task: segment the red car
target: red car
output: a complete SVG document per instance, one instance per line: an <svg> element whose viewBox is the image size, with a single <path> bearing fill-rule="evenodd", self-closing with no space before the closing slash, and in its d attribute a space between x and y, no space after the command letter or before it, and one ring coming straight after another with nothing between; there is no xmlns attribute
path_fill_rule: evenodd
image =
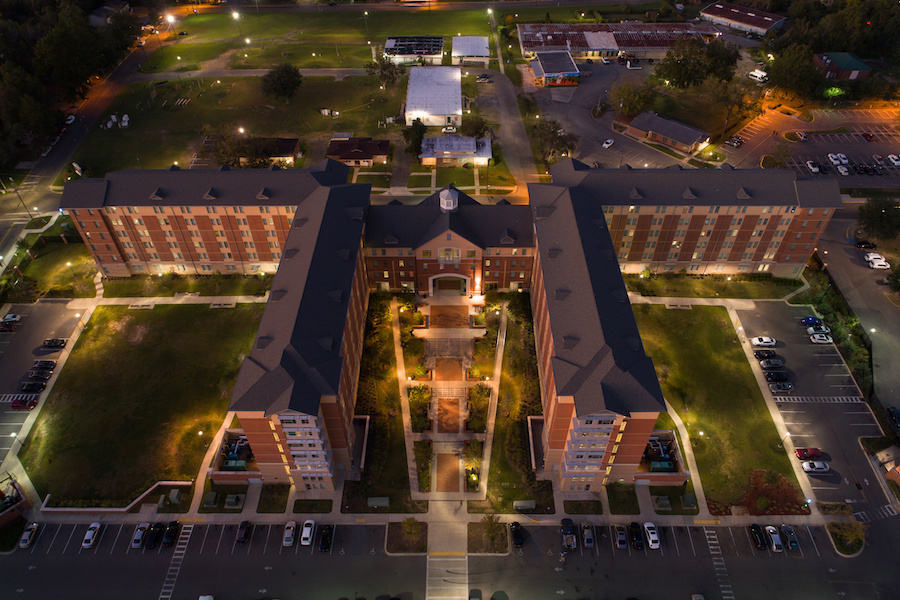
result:
<svg viewBox="0 0 900 600"><path fill-rule="evenodd" d="M16 399L11 402L11 408L17 410L30 410L37 406L38 402L36 399L32 399L28 400L19 398L21 399Z"/></svg>
<svg viewBox="0 0 900 600"><path fill-rule="evenodd" d="M821 450L817 448L795 448L795 453L798 458L802 460L812 460L816 459L821 458L822 454Z"/></svg>

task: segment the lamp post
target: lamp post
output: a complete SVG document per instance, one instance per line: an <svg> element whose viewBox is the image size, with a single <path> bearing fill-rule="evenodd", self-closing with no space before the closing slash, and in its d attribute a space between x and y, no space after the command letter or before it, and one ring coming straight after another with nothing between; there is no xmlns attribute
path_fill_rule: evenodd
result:
<svg viewBox="0 0 900 600"><path fill-rule="evenodd" d="M232 14L233 19L237 22L239 29L239 33L240 37L243 37L242 33L242 29L240 23L240 14L236 11L235 10Z"/></svg>
<svg viewBox="0 0 900 600"><path fill-rule="evenodd" d="M176 57L178 61L178 71L176 72L177 76L177 77L180 81L180 72L181 68L180 63L181 65L181 59L180 55Z"/></svg>
<svg viewBox="0 0 900 600"><path fill-rule="evenodd" d="M787 438L791 437L791 436L790 432L787 432L778 445L779 448L783 448L784 447L784 443Z"/></svg>
<svg viewBox="0 0 900 600"><path fill-rule="evenodd" d="M175 17L170 14L166 16L166 20L168 24L168 30L171 31L171 28L175 21Z"/></svg>
<svg viewBox="0 0 900 600"><path fill-rule="evenodd" d="M368 28L367 21L368 11L364 11L364 20L366 28L367 34L368 32Z"/></svg>
<svg viewBox="0 0 900 600"><path fill-rule="evenodd" d="M13 183L14 190L18 199L22 205L29 217L30 220L33 216L28 209L27 206L22 199L18 191L18 187L15 183L12 177L8 177L9 181Z"/></svg>
<svg viewBox="0 0 900 600"><path fill-rule="evenodd" d="M729 284L732 278L729 276L726 278L726 282L724 286L723 287L722 293L724 293L727 288L728 282Z"/></svg>
<svg viewBox="0 0 900 600"><path fill-rule="evenodd" d="M77 274L72 266L72 263L67 261L66 266L69 267L73 274L73 277L77 278Z"/></svg>

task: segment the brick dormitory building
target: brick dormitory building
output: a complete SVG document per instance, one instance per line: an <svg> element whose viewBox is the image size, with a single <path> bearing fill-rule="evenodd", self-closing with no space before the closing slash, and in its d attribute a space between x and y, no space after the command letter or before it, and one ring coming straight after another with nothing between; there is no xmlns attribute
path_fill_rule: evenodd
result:
<svg viewBox="0 0 900 600"><path fill-rule="evenodd" d="M686 472L653 472L645 466L648 446L658 445L654 426L665 405L651 360L645 354L620 272L763 273L796 278L841 199L835 181L800 178L791 172L730 169L597 170L570 159L551 167L552 183L529 185L530 205L483 205L450 186L414 205L370 205L368 184L347 184L348 167L328 160L307 169L122 171L67 184L61 209L70 215L104 276L125 277L137 274L276 273L253 348L243 362L229 406L240 421L227 430L224 457L210 475L218 481L290 482L302 490L332 490L356 470L366 428L354 415L359 363L369 290L430 294L440 291L476 296L490 290L530 290L544 415L531 420L536 469L567 491L587 490L612 481L670 483L684 481Z"/></svg>

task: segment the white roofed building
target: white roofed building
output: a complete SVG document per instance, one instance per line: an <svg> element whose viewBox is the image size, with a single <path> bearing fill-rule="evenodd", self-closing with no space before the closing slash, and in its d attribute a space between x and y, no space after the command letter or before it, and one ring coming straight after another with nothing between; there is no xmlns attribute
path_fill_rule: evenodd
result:
<svg viewBox="0 0 900 600"><path fill-rule="evenodd" d="M477 166L486 166L492 155L491 144L491 139L487 137L477 138L458 135L450 135L445 137L424 137L422 144L422 151L419 157L422 165L445 166L454 166L472 163Z"/></svg>
<svg viewBox="0 0 900 600"><path fill-rule="evenodd" d="M457 36L452 39L452 47L451 56L453 65L477 66L488 67L490 59L490 54L489 41L487 36Z"/></svg>
<svg viewBox="0 0 900 600"><path fill-rule="evenodd" d="M411 126L414 120L419 119L427 126L461 125L462 116L461 72L459 67L411 67L409 73L409 79L405 113L406 126Z"/></svg>

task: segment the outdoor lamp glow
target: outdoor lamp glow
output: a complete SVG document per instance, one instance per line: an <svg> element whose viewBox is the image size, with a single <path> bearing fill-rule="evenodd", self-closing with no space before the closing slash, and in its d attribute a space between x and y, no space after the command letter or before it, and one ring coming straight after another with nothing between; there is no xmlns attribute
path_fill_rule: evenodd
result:
<svg viewBox="0 0 900 600"><path fill-rule="evenodd" d="M167 15L166 18L167 22L171 24L172 23L174 23L175 19L173 15Z"/></svg>
<svg viewBox="0 0 900 600"><path fill-rule="evenodd" d="M239 19L240 14L236 11L235 10L232 14L232 16L235 20Z"/></svg>

